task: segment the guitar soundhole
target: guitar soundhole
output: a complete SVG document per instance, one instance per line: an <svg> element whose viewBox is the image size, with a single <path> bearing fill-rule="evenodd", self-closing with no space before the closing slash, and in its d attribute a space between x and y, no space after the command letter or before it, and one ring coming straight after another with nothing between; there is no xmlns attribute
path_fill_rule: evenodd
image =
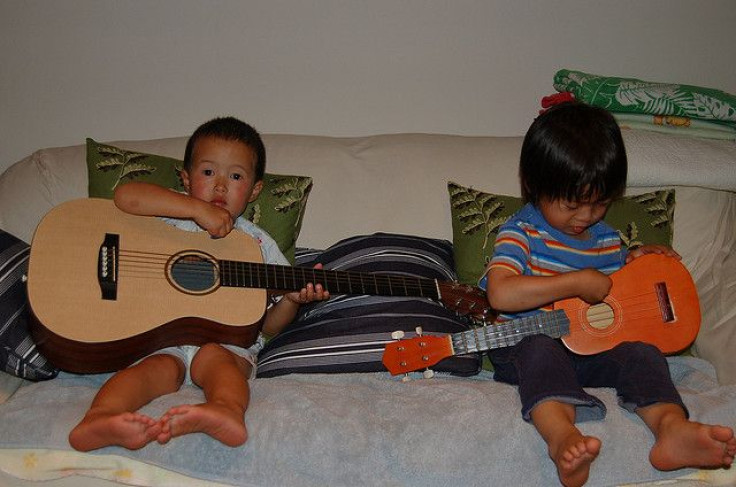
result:
<svg viewBox="0 0 736 487"><path fill-rule="evenodd" d="M206 294L215 290L220 285L219 274L219 269L216 259L204 253L192 251L193 252L182 252L171 257L167 266L167 276L172 285L181 291L188 294Z"/></svg>

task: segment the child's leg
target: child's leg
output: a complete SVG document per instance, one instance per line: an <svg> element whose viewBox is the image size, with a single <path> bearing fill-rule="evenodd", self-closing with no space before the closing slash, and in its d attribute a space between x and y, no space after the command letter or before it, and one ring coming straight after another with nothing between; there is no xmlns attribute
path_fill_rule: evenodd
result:
<svg viewBox="0 0 736 487"><path fill-rule="evenodd" d="M599 400L585 392L579 382L574 359L558 341L544 335L536 335L525 338L515 346L495 351L490 355L495 367L495 378L505 382L519 384L519 393L522 404L522 414L525 420L531 421L547 444L549 454L556 466L561 483L567 486L583 485L587 480L592 462L596 459L602 445L598 438L583 435L574 424L578 414L583 419L594 419L605 417L605 407Z"/></svg>
<svg viewBox="0 0 736 487"><path fill-rule="evenodd" d="M100 388L84 418L70 433L69 440L72 447L81 451L87 451L113 445L121 446L130 449L137 449L141 448L157 437L161 429L158 421L135 411L159 396L174 392L180 387L184 377L184 366L179 359L169 355L153 355L138 363L116 373Z"/></svg>
<svg viewBox="0 0 736 487"><path fill-rule="evenodd" d="M736 451L736 442L732 428L702 424L689 420L679 393L672 381L666 359L656 347L638 342L626 342L601 355L598 370L590 369L591 374L586 380L587 386L613 386L617 389L624 407L637 413L655 435L655 444L650 452L650 461L654 467L663 470L673 470L686 467L723 467L732 464Z"/></svg>
<svg viewBox="0 0 736 487"><path fill-rule="evenodd" d="M601 443L598 438L583 435L574 424L575 418L575 409L573 405L552 400L547 400L536 405L531 412L531 420L535 427L547 444L549 454L556 466L561 483L565 486L582 486L588 479L591 464L599 454Z"/></svg>
<svg viewBox="0 0 736 487"><path fill-rule="evenodd" d="M247 360L216 344L206 344L196 354L191 365L190 372L193 382L202 388L206 399L205 403L194 405L184 405L172 408L162 417L162 431L158 438L159 443L166 443L173 437L195 432L202 432L229 446L239 446L247 441L247 433L244 420L244 415L249 402L249 387L247 382L253 367Z"/></svg>
<svg viewBox="0 0 736 487"><path fill-rule="evenodd" d="M639 408L635 411L644 421L653 433L656 441L650 452L650 461L654 467L660 470L673 470L688 467L727 467L733 463L736 452L736 440L732 429L724 426L703 424L689 420L684 411L678 404L657 403L649 406Z"/></svg>

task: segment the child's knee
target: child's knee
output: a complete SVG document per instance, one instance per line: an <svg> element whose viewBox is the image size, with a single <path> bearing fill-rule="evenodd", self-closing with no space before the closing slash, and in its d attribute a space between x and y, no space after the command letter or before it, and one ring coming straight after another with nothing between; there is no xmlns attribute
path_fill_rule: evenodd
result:
<svg viewBox="0 0 736 487"><path fill-rule="evenodd" d="M144 364L156 373L157 377L175 384L177 387L183 383L186 375L186 366L182 363L180 359L172 355L166 354L156 354L145 358L140 364Z"/></svg>
<svg viewBox="0 0 736 487"><path fill-rule="evenodd" d="M642 342L624 342L617 346L629 360L632 363L640 364L641 366L666 365L666 360L663 354L656 346Z"/></svg>
<svg viewBox="0 0 736 487"><path fill-rule="evenodd" d="M223 358L227 354L231 354L228 350L216 343L206 343L199 348L195 354L192 360L192 367L196 363L219 358Z"/></svg>
<svg viewBox="0 0 736 487"><path fill-rule="evenodd" d="M208 343L201 346L194 356L191 363L190 369L190 373L194 374L195 371L208 366L213 363L219 364L231 362L233 363L237 363L239 357L221 345L216 343Z"/></svg>
<svg viewBox="0 0 736 487"><path fill-rule="evenodd" d="M205 374L214 367L220 369L223 367L236 367L246 378L250 377L251 365L247 360L217 343L208 343L201 346L193 358L190 367L190 374L195 384L200 384L203 376Z"/></svg>

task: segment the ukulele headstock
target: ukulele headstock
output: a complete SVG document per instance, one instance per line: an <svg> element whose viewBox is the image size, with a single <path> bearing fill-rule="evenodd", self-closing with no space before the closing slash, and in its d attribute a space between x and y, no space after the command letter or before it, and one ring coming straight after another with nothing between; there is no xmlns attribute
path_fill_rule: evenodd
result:
<svg viewBox="0 0 736 487"><path fill-rule="evenodd" d="M400 331L391 334L396 341L388 343L385 348L382 360L384 365L392 375L406 374L410 372L429 368L443 359L454 355L451 342L450 335L440 336L425 335L421 333L421 328L417 328L417 337L403 339L404 333Z"/></svg>

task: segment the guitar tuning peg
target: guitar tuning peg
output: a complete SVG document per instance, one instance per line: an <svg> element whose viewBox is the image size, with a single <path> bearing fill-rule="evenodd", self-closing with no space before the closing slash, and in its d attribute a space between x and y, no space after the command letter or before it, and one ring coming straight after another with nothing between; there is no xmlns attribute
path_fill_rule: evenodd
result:
<svg viewBox="0 0 736 487"><path fill-rule="evenodd" d="M403 331L399 330L391 333L391 336L393 340L400 340L404 338L405 334Z"/></svg>
<svg viewBox="0 0 736 487"><path fill-rule="evenodd" d="M401 382L405 382L403 383L410 382L412 380L408 373L401 378Z"/></svg>
<svg viewBox="0 0 736 487"><path fill-rule="evenodd" d="M433 378L435 374L433 370L428 368L423 371L423 376L425 379L429 379Z"/></svg>
<svg viewBox="0 0 736 487"><path fill-rule="evenodd" d="M421 326L417 326L415 329L416 334L421 337L423 333L423 330Z"/></svg>

